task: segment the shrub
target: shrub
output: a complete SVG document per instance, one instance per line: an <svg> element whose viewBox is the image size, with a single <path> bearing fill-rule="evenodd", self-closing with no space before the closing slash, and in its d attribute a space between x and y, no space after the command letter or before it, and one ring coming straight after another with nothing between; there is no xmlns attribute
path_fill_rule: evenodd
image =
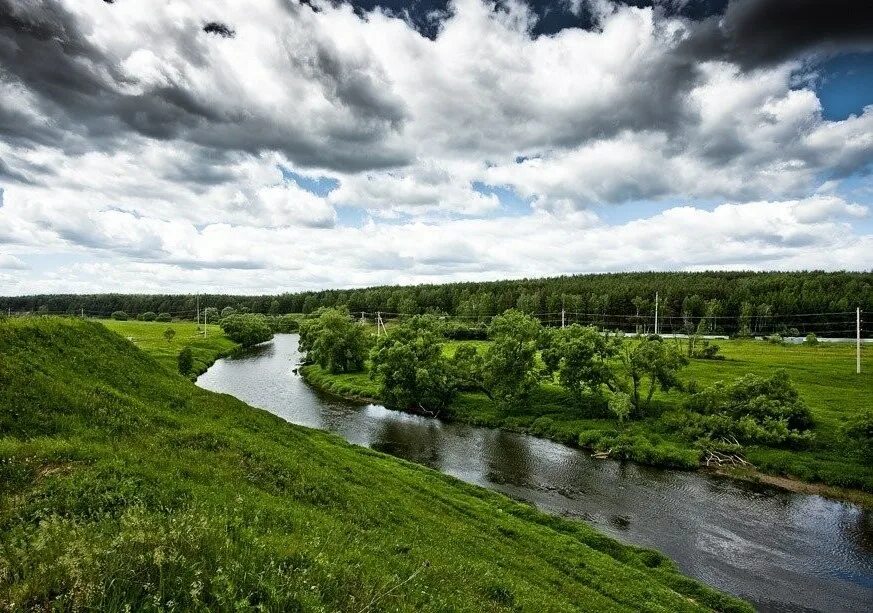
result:
<svg viewBox="0 0 873 613"><path fill-rule="evenodd" d="M847 424L845 428L846 435L857 443L864 453L873 457L873 410L868 409Z"/></svg>
<svg viewBox="0 0 873 613"><path fill-rule="evenodd" d="M156 316L155 321L164 323L168 323L172 321L172 317L169 313L163 312L161 313L160 313Z"/></svg>
<svg viewBox="0 0 873 613"><path fill-rule="evenodd" d="M483 340L487 339L487 328L484 323L476 323L470 324L454 321L443 323L442 329L442 333L445 338L452 340Z"/></svg>
<svg viewBox="0 0 873 613"><path fill-rule="evenodd" d="M698 346L693 353L693 357L698 359L719 360L725 359L724 356L719 354L720 346L711 342L707 339L703 339L699 348Z"/></svg>
<svg viewBox="0 0 873 613"><path fill-rule="evenodd" d="M221 318L224 318L237 313L236 309L230 306L227 306L222 309L220 313Z"/></svg>
<svg viewBox="0 0 873 613"><path fill-rule="evenodd" d="M815 333L809 333L805 338L803 344L809 346L815 346L819 344L819 341Z"/></svg>
<svg viewBox="0 0 873 613"><path fill-rule="evenodd" d="M120 321L124 321L128 320L128 315L123 311L118 310L120 311L115 311L111 314L111 318L114 320Z"/></svg>
<svg viewBox="0 0 873 613"><path fill-rule="evenodd" d="M156 313L151 311L147 311L139 315L138 318L139 320L148 322L155 321L157 317Z"/></svg>
<svg viewBox="0 0 873 613"><path fill-rule="evenodd" d="M767 342L771 344L781 345L784 344L784 340L782 336L778 333L774 333L766 337Z"/></svg>
<svg viewBox="0 0 873 613"><path fill-rule="evenodd" d="M193 369L193 355L190 347L186 345L178 355L178 368L180 373L185 376L190 375Z"/></svg>
<svg viewBox="0 0 873 613"><path fill-rule="evenodd" d="M266 317L267 324L274 333L293 333L299 331L299 322L297 318L292 315L282 315L278 316L270 316Z"/></svg>
<svg viewBox="0 0 873 613"><path fill-rule="evenodd" d="M685 434L714 438L735 438L741 442L774 445L786 444L801 445L810 442L812 435L809 431L813 424L810 410L800 398L787 373L780 369L769 378L751 374L741 377L730 383L719 382L690 397L687 407L693 412L686 417Z"/></svg>
<svg viewBox="0 0 873 613"><path fill-rule="evenodd" d="M164 332L163 335L165 339L168 343L172 341L176 334L175 330L171 328L167 328Z"/></svg>
<svg viewBox="0 0 873 613"><path fill-rule="evenodd" d="M245 347L250 347L269 340L272 338L273 334L266 322L264 316L256 314L233 314L221 320L220 324L226 336L235 342Z"/></svg>

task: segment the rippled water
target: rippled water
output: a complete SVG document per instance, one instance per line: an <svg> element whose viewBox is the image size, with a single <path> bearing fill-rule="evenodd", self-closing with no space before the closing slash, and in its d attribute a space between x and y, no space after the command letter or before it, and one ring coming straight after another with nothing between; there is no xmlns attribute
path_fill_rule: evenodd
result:
<svg viewBox="0 0 873 613"><path fill-rule="evenodd" d="M648 468L609 460L595 460L584 452L535 437L438 421L388 410L381 406L350 403L313 391L293 371L299 360L296 335L277 335L273 341L239 358L220 360L197 381L203 388L232 395L294 423L335 432L349 441L426 465L470 482L531 502L546 512L582 519L622 541L654 548L672 557L686 574L752 601L763 611L873 611L873 514L854 505L701 474Z"/></svg>

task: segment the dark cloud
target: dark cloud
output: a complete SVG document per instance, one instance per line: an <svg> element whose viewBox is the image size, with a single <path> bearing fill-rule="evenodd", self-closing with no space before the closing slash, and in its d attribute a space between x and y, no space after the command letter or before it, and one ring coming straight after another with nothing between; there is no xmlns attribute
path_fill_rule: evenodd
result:
<svg viewBox="0 0 873 613"><path fill-rule="evenodd" d="M210 34L214 34L226 38L231 38L235 35L235 31L227 25L219 22L212 21L207 23L203 27L203 31Z"/></svg>
<svg viewBox="0 0 873 613"><path fill-rule="evenodd" d="M296 164L348 171L375 169L407 164L408 154L382 146L385 136L399 129L405 117L404 105L362 67L350 66L330 47L314 49L314 60L305 67L322 84L325 98L331 102L338 119L345 111L361 121L324 120L315 127L304 125L279 130L273 118L243 112L228 114L211 100L199 98L185 84L175 82L140 93L129 93L131 84L115 58L90 43L80 30L75 16L58 3L0 0L0 80L23 87L36 98L37 109L51 121L36 121L11 108L0 109L0 136L19 146L51 145L72 153L83 148L109 150L126 145L124 133L132 131L148 137L165 140L182 139L219 149L257 153L268 150L282 151ZM183 24L176 35L176 48L194 67L206 62L205 40L195 35L196 24ZM201 29L218 36L233 36L233 29L219 22L210 22Z"/></svg>
<svg viewBox="0 0 873 613"><path fill-rule="evenodd" d="M693 28L693 34L684 46L684 51L696 59L722 59L736 63L746 69L776 64L784 61L801 58L814 53L834 54L842 52L873 49L873 3L856 0L831 0L825 3L818 0L733 0L728 6L723 16L706 18Z"/></svg>

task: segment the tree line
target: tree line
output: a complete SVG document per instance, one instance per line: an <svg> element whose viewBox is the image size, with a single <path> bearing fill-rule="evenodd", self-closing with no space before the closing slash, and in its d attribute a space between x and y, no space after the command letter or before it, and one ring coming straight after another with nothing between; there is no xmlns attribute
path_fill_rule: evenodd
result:
<svg viewBox="0 0 873 613"><path fill-rule="evenodd" d="M314 291L254 296L222 295L199 295L200 307L275 315L287 313L312 313L322 307L340 307L352 313L364 313L369 317L380 311L387 318L429 313L453 316L469 322L487 323L491 318L512 308L535 316L546 325L560 325L563 311L565 323L579 323L636 332L652 332L656 292L661 332L678 332L694 330L704 316L709 321L706 332L730 334L815 333L847 336L854 330L853 309L873 310L873 272L732 272L655 272L576 275L547 278ZM195 319L199 298L193 295L104 294L82 295L67 294L0 297L0 307L4 311L108 316L116 310L135 316L146 312L167 313L176 318Z"/></svg>

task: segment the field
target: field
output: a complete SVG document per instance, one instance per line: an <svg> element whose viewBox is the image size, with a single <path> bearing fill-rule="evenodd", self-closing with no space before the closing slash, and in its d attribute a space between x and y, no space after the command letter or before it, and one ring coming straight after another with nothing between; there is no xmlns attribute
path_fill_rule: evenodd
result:
<svg viewBox="0 0 873 613"><path fill-rule="evenodd" d="M133 342L151 355L160 363L173 372L177 371L177 357L182 348L188 345L191 349L194 360L193 374L197 375L203 372L219 357L232 351L237 345L224 336L220 327L212 324L207 325L205 338L196 323L184 321L176 321L169 323L134 321L120 321L105 319L100 322L111 330ZM175 335L168 341L163 334L168 328L175 331Z"/></svg>
<svg viewBox="0 0 873 613"><path fill-rule="evenodd" d="M50 318L0 321L0 610L149 610L394 611L747 610L746 605L678 574L670 560L655 552L621 545L583 524L545 515L528 506L424 468L349 444L334 435L295 426L226 395L210 393L160 365L157 359L98 323ZM152 345L169 365L165 347Z"/></svg>
<svg viewBox="0 0 873 613"><path fill-rule="evenodd" d="M758 340L718 341L726 360L693 360L681 374L685 384L695 380L699 386L707 386L719 380L730 380L748 373L770 375L777 369L786 369L814 415L816 443L811 449L795 450L754 447L748 449L747 458L761 471L829 485L873 491L873 466L844 439L842 425L873 403L873 355L869 346L862 349L862 375L855 374L855 345L822 343L817 346L778 345ZM483 393L461 393L446 418L469 423L520 430L568 443L599 448L599 442L616 434L617 423L610 418L585 418L559 385L546 383L539 387L528 406L503 414ZM637 442L628 452L634 460L648 464L693 468L699 464L698 453L690 443L677 436L662 416L681 408L687 394L674 391L667 394L657 393L654 417L627 423L625 434ZM315 366L306 366L304 376L313 384L342 395L378 398L378 385L364 373L332 375ZM481 352L487 343L480 341L455 341L444 344L444 352L450 356L461 343L476 344Z"/></svg>

